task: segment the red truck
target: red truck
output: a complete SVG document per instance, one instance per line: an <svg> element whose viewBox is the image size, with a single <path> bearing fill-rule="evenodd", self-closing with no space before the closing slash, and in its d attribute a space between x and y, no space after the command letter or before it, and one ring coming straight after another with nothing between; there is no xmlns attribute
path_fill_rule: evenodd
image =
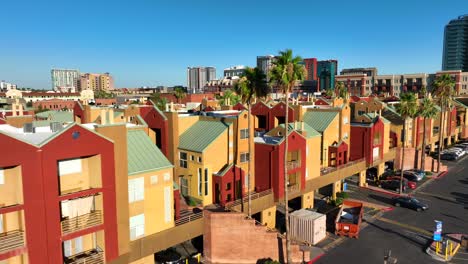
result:
<svg viewBox="0 0 468 264"><path fill-rule="evenodd" d="M359 202L344 200L342 204L341 208L336 218L335 225L335 233L336 235L352 237L358 238L363 214L363 204Z"/></svg>

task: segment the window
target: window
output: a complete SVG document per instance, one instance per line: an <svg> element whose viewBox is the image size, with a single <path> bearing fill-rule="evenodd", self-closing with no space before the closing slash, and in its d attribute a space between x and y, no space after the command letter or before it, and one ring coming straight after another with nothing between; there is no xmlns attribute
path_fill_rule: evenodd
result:
<svg viewBox="0 0 468 264"><path fill-rule="evenodd" d="M151 176L150 180L152 185L159 183L158 182L158 176L156 175L152 175L154 176Z"/></svg>
<svg viewBox="0 0 468 264"><path fill-rule="evenodd" d="M164 181L169 181L171 177L170 178L170 173L165 173L164 176Z"/></svg>
<svg viewBox="0 0 468 264"><path fill-rule="evenodd" d="M70 160L63 160L58 162L59 168L59 174L60 176L77 173L81 173L82 172L82 168L81 159L72 159Z"/></svg>
<svg viewBox="0 0 468 264"><path fill-rule="evenodd" d="M3 226L4 226L3 219L3 214L0 214L0 233L1 233L5 232Z"/></svg>
<svg viewBox="0 0 468 264"><path fill-rule="evenodd" d="M359 110L358 111L358 115L364 115L365 113L365 111Z"/></svg>
<svg viewBox="0 0 468 264"><path fill-rule="evenodd" d="M249 161L249 153L241 153L240 157L241 163L245 163L245 162Z"/></svg>
<svg viewBox="0 0 468 264"><path fill-rule="evenodd" d="M209 195L208 194L208 170L209 169L205 168L205 176L204 180L205 190L205 196Z"/></svg>
<svg viewBox="0 0 468 264"><path fill-rule="evenodd" d="M349 122L348 117L344 117L343 119L343 123L346 124L350 123Z"/></svg>
<svg viewBox="0 0 468 264"><path fill-rule="evenodd" d="M231 190L231 183L227 183L226 186L226 190L229 190L227 191Z"/></svg>
<svg viewBox="0 0 468 264"><path fill-rule="evenodd" d="M137 201L144 200L144 177L140 177L142 178L133 179L129 180L128 183L129 203L135 202Z"/></svg>
<svg viewBox="0 0 468 264"><path fill-rule="evenodd" d="M0 184L5 184L4 170L2 169L0 169Z"/></svg>
<svg viewBox="0 0 468 264"><path fill-rule="evenodd" d="M140 214L129 218L131 219L130 220L130 239L133 240L134 240L144 235L145 223L145 218L144 214Z"/></svg>
<svg viewBox="0 0 468 264"><path fill-rule="evenodd" d="M239 138L244 139L249 138L249 130L247 129L241 129L240 131L241 133L241 137Z"/></svg>
<svg viewBox="0 0 468 264"><path fill-rule="evenodd" d="M68 257L72 255L72 245L71 240L67 240L63 242L63 246L64 254L65 257Z"/></svg>
<svg viewBox="0 0 468 264"><path fill-rule="evenodd" d="M191 161L194 161L194 155L191 155Z"/></svg>
<svg viewBox="0 0 468 264"><path fill-rule="evenodd" d="M185 168L189 167L187 165L187 153L184 152L180 152L179 155L180 163L180 167Z"/></svg>
<svg viewBox="0 0 468 264"><path fill-rule="evenodd" d="M201 163L202 162L202 158L200 157L198 157L198 162Z"/></svg>
<svg viewBox="0 0 468 264"><path fill-rule="evenodd" d="M200 167L198 170L198 195L201 196L202 194L202 170Z"/></svg>
<svg viewBox="0 0 468 264"><path fill-rule="evenodd" d="M172 217L171 212L171 188L172 187L168 186L164 188L164 218L166 223L170 222Z"/></svg>

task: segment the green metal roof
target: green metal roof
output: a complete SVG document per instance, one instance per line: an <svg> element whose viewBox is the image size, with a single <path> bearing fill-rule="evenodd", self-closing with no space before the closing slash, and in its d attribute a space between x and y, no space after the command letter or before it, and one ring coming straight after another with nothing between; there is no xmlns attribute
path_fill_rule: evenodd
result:
<svg viewBox="0 0 468 264"><path fill-rule="evenodd" d="M222 176L221 177L225 175L234 165L234 163L230 163L232 164L226 164L219 172L214 175L218 176Z"/></svg>
<svg viewBox="0 0 468 264"><path fill-rule="evenodd" d="M202 152L224 132L231 124L220 121L210 121L200 120L193 125L188 129L180 136L179 143L179 149L187 150L197 152Z"/></svg>
<svg viewBox="0 0 468 264"><path fill-rule="evenodd" d="M132 175L140 173L174 167L159 149L151 140L145 132L141 130L129 130L127 134L127 141L128 171L128 175Z"/></svg>
<svg viewBox="0 0 468 264"><path fill-rule="evenodd" d="M338 114L338 112L334 112L314 111L309 111L304 114L303 121L315 130L319 132L322 132L326 130Z"/></svg>
<svg viewBox="0 0 468 264"><path fill-rule="evenodd" d="M306 133L306 138L316 137L317 136L321 136L321 134L312 127L307 124L308 123L302 122L296 122L296 130L302 130L302 124L304 129L304 130ZM294 123L289 123L288 126L288 131L292 131L294 128ZM279 126L284 127L284 123Z"/></svg>
<svg viewBox="0 0 468 264"><path fill-rule="evenodd" d="M38 113L37 112L36 117L42 119L46 119L52 121L63 123L69 123L74 122L73 114L72 112L64 111L54 111L50 110L52 111L47 111Z"/></svg>

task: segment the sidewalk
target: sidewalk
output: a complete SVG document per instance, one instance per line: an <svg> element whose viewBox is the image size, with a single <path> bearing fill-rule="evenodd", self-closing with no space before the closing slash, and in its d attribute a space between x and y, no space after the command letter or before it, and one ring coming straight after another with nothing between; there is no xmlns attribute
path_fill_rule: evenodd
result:
<svg viewBox="0 0 468 264"><path fill-rule="evenodd" d="M446 241L445 246L441 246L438 253L436 251L436 243L434 240L431 244L426 250L426 254L427 253L433 258L439 261L446 262L448 262L452 260L452 259L456 254L460 248L461 244L461 240L462 236L467 236L468 238L468 234L448 234L443 237L444 240L450 241L451 246L449 248L448 243Z"/></svg>

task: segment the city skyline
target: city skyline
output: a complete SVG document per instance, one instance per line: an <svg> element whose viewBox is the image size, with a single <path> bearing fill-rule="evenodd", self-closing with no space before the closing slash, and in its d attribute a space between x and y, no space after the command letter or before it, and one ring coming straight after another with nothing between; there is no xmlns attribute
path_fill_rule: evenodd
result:
<svg viewBox="0 0 468 264"><path fill-rule="evenodd" d="M10 21L2 30L9 41L0 42L0 56L5 63L0 64L0 79L25 87L40 89L50 89L50 69L55 68L75 68L91 72L109 72L115 77L115 87L130 87L186 84L186 67L209 65L218 68L217 78L222 76L222 69L237 65L255 66L257 56L276 54L280 50L291 48L296 54L306 58L314 57L320 60L337 59L339 69L355 67L377 67L381 74L432 72L440 70L442 65L443 34L445 26L449 21L468 12L459 9L465 1L440 2L428 4L423 1L404 2L405 8L401 8L401 3L383 3L378 6L363 3L358 7L346 2L339 3L332 9L326 4L317 4L300 1L297 5L285 7L270 1L252 3L240 1L236 5L207 1L202 4L183 1L175 3L152 3L145 1L138 3L111 5L105 1L93 5L97 11L104 8L107 12L98 16L85 15L86 0L79 6L51 0L48 5L32 2L27 4L8 2L3 6L11 12L6 12L6 21ZM210 31L195 30L187 25L210 23ZM355 26L347 29L350 20ZM72 15L66 10L76 8ZM23 14L20 20L15 15L19 13ZM279 20L287 22L279 24Z"/></svg>

